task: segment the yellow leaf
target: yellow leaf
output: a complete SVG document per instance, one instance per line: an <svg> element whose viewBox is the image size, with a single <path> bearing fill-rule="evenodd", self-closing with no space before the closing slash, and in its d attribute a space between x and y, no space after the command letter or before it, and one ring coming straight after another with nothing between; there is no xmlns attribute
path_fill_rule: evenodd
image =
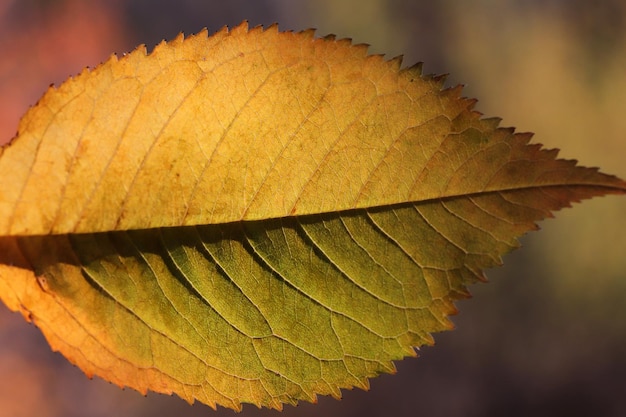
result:
<svg viewBox="0 0 626 417"><path fill-rule="evenodd" d="M367 387L369 377L395 370L392 361L415 355L414 347L432 343L431 333L452 328L447 316L456 312L453 301L467 296L467 285L483 279L483 269L499 264L501 255L517 247L517 238L555 211L583 198L626 191L624 181L555 157L557 153L529 144L530 134L517 134L472 110L475 101L462 98L460 88L443 89L443 78L422 76L419 66L401 70L401 62L368 55L365 47L331 37L317 39L312 31L279 33L276 26L249 30L245 24L207 37L207 32L161 44L148 56L143 47L118 60L115 56L91 72L87 70L50 91L22 118L16 139L0 151L0 298L41 328L51 345L88 373L140 391L175 392L185 399L240 409L242 401L276 408L321 394L339 397L341 388Z"/></svg>

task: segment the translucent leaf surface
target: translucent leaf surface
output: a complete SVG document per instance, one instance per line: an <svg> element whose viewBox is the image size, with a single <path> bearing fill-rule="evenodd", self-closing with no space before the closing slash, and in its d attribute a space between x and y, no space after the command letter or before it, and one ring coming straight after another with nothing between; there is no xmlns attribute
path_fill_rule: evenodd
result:
<svg viewBox="0 0 626 417"><path fill-rule="evenodd" d="M516 247L519 235L536 228L535 222L581 198L626 191L624 181L555 157L556 153L528 143L530 136L499 128L497 119L484 119L472 109L474 101L460 97L460 88L442 89L443 79L421 75L419 66L400 70L400 60L386 61L345 40L315 39L313 32L279 33L276 27L249 29L245 25L207 37L206 32L160 45L148 56L143 48L84 73L49 91L23 118L17 137L0 155L0 298L41 328L51 345L88 373L140 391L174 392L188 400L240 409L242 401L275 408L324 393L339 397L341 388L367 387L369 377L394 370L392 361L414 355L414 347L432 343L431 333L452 328L447 316L455 312L454 301L467 296L467 285L483 279L483 269L500 264L500 256Z"/></svg>

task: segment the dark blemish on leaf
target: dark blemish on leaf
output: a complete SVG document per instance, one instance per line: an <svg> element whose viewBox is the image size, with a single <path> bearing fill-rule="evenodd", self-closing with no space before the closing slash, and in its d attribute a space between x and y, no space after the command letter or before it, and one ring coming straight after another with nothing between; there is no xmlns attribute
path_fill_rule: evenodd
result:
<svg viewBox="0 0 626 417"><path fill-rule="evenodd" d="M38 283L40 287L44 292L48 293L50 292L50 288L48 284L48 281L45 275L37 275L36 278Z"/></svg>

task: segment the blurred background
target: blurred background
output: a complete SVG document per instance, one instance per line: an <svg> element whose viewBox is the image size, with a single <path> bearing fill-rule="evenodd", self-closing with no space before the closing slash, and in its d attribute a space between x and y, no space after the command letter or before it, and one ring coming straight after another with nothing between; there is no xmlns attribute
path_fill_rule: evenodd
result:
<svg viewBox="0 0 626 417"><path fill-rule="evenodd" d="M207 26L210 32L248 20L253 25L279 23L282 30L317 28L320 35L331 33L371 45L371 52L405 56L405 66L423 60L426 73L450 73L448 84L465 83L465 95L480 98L477 108L486 115L503 117L503 125L536 132L535 141L563 150L560 155L626 178L626 3L622 0L442 0L234 0L228 1L188 0L118 0L96 1L70 0L0 0L0 144L8 142L15 134L19 117L39 98L46 88L101 62L114 52L121 54L144 42L150 49L162 39L171 39L179 32L194 33ZM435 335L436 347L422 349L420 358L397 363L398 373L372 379L370 391L345 391L343 401L320 397L318 405L287 406L283 413L246 406L243 416L527 416L626 416L626 198L606 197L558 213L558 219L542 222L541 231L522 238L524 248L505 257L505 266L487 272L492 283L471 288L475 299L458 303L461 314L453 318L458 330ZM122 390L97 378L90 380L58 354L51 352L38 330L0 305L0 417L41 416L235 416L229 409L212 410L200 404L190 406L180 399L151 393L146 398L131 390Z"/></svg>

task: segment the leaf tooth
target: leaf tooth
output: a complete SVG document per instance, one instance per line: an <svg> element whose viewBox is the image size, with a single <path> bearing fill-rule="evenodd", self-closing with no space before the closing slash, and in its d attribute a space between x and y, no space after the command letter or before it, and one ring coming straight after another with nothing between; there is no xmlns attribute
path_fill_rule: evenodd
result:
<svg viewBox="0 0 626 417"><path fill-rule="evenodd" d="M184 41L185 37L184 32L179 32L173 40L169 42L172 46L180 44Z"/></svg>
<svg viewBox="0 0 626 417"><path fill-rule="evenodd" d="M399 71L400 69L404 58L403 55L398 55L394 57L393 57L387 61L391 65L394 70L395 71Z"/></svg>
<svg viewBox="0 0 626 417"><path fill-rule="evenodd" d="M166 48L167 48L168 44L166 40L161 40L152 50L150 53L150 55L156 54L160 52L162 50Z"/></svg>
<svg viewBox="0 0 626 417"><path fill-rule="evenodd" d="M409 73L413 75L416 75L421 77L423 70L423 62L418 62L414 64L401 71L401 72L405 72Z"/></svg>
<svg viewBox="0 0 626 417"><path fill-rule="evenodd" d="M397 369L393 361L386 362L385 360L385 362L381 362L384 372L391 374L393 374L397 373ZM412 348L410 348L410 352L409 355L413 356L414 352Z"/></svg>
<svg viewBox="0 0 626 417"><path fill-rule="evenodd" d="M370 45L365 43L360 43L351 46L352 50L359 53L361 57L363 57L368 56L369 52L368 53Z"/></svg>
<svg viewBox="0 0 626 417"><path fill-rule="evenodd" d="M312 388L306 389L302 386L302 393L304 396L304 400L309 402L315 405L318 401L318 397ZM294 398L293 401L294 399L293 405L297 405L298 401L298 400Z"/></svg>
<svg viewBox="0 0 626 417"><path fill-rule="evenodd" d="M256 25L252 27L248 27L247 30L249 34L263 35L270 36L277 32L277 28L275 31L272 27L269 27L265 28L264 26L260 25ZM232 30L231 31L231 35L236 35L235 31L239 29L239 27L237 27Z"/></svg>
<svg viewBox="0 0 626 417"><path fill-rule="evenodd" d="M331 383L327 383L327 385L329 389L329 394L336 400L340 400L342 397L342 393L340 388L335 384ZM316 401L317 403L317 398Z"/></svg>
<svg viewBox="0 0 626 417"><path fill-rule="evenodd" d="M478 102L478 100L474 98L459 98L459 99L464 101L467 105L467 109L471 111L477 118L482 118L483 114L482 112L473 109ZM462 87L462 85L459 85L459 94Z"/></svg>
<svg viewBox="0 0 626 417"><path fill-rule="evenodd" d="M473 111L473 109L478 100L473 98L462 97L462 91L464 86L462 84L458 84L454 86L441 89L441 96L446 98L452 101L458 102L460 104L459 108L464 108L472 113L463 112L459 114L459 116L470 117L470 119L479 119L483 114L477 111Z"/></svg>
<svg viewBox="0 0 626 417"><path fill-rule="evenodd" d="M277 22L273 22L263 30L263 26L261 25L257 25L253 30L257 28L259 28L265 32L276 33L280 32L279 31L279 26Z"/></svg>
<svg viewBox="0 0 626 417"><path fill-rule="evenodd" d="M458 84L453 86L443 89L441 93L449 95L451 99L452 98L462 100L466 102L469 102L473 104L477 102L477 100L473 98L461 97L464 86L463 84ZM443 80L445 83L445 78L449 75L445 74L435 76L435 81Z"/></svg>
<svg viewBox="0 0 626 417"><path fill-rule="evenodd" d="M527 149L532 150L535 155L541 155L539 158L547 160L556 160L558 157L559 149L554 148L548 149L542 148L542 144L531 144L527 145ZM576 165L578 160L569 159L560 161L567 166L573 170ZM592 168L584 168L589 170ZM525 142L519 141L523 144Z"/></svg>
<svg viewBox="0 0 626 417"><path fill-rule="evenodd" d="M528 144L534 135L534 133L530 132L516 132L515 135L514 139L522 144ZM533 144L534 147L536 145L537 149L541 149L542 145L540 144Z"/></svg>
<svg viewBox="0 0 626 417"><path fill-rule="evenodd" d="M299 32L303 37L307 38L312 39L315 37L316 29L312 28L308 28L308 29L303 30L300 32Z"/></svg>
<svg viewBox="0 0 626 417"><path fill-rule="evenodd" d="M486 128L493 130L497 129L500 124L503 120L499 117L489 117L481 119L483 123L484 123Z"/></svg>
<svg viewBox="0 0 626 417"><path fill-rule="evenodd" d="M402 349L405 354L405 357L409 357L416 358L418 357L419 346L409 345L411 346L403 346ZM421 343L421 336L418 334L413 333L412 336L419 340L420 340L420 342L413 343L416 344L414 345ZM397 368L394 372L395 373L397 372Z"/></svg>
<svg viewBox="0 0 626 417"><path fill-rule="evenodd" d="M225 34L229 33L230 30L228 26L227 25L223 25L216 31L211 35L209 36L222 36Z"/></svg>
<svg viewBox="0 0 626 417"><path fill-rule="evenodd" d="M193 36L200 38L200 37L204 38L208 38L209 34L208 29L207 27L204 27L196 34Z"/></svg>
<svg viewBox="0 0 626 417"><path fill-rule="evenodd" d="M148 56L148 50L146 44L139 44L135 49L130 52L126 52L122 54L122 59L127 59L126 57L139 55L144 56ZM114 63L119 61L120 59L116 54L112 54L109 58L103 65L111 65Z"/></svg>
<svg viewBox="0 0 626 417"><path fill-rule="evenodd" d="M263 404L259 401L250 404L255 405L258 409L262 409L262 407L266 407L269 409L277 410L278 411L282 411L283 407L283 403L277 398L272 396L268 400L267 404ZM240 408L237 412L241 411L241 409Z"/></svg>
<svg viewBox="0 0 626 417"><path fill-rule="evenodd" d="M373 54L368 56L368 58L370 62L372 61L376 61L376 64L381 63L383 63L385 60L385 56L382 54Z"/></svg>
<svg viewBox="0 0 626 417"><path fill-rule="evenodd" d="M426 82L433 82L438 83L438 78L440 76L434 73L430 73L424 74L422 71L419 75L422 80ZM444 83L440 83L440 90ZM421 66L419 70L422 70Z"/></svg>
<svg viewBox="0 0 626 417"><path fill-rule="evenodd" d="M353 41L352 38L346 37L342 38L341 38L335 41L338 45L348 47L356 46L357 47L364 45L366 49L370 47L369 46L368 44L361 44L353 45Z"/></svg>
<svg viewBox="0 0 626 417"><path fill-rule="evenodd" d="M359 388L365 391L368 391L370 388L370 383L368 378L366 377L361 377L356 379L355 387Z"/></svg>
<svg viewBox="0 0 626 417"><path fill-rule="evenodd" d="M238 25L229 30L231 31L230 32L231 36L241 35L245 35L245 33L253 31L258 31L259 26L256 27L251 30L249 28L249 23L246 19ZM262 26L261 29L262 31Z"/></svg>
<svg viewBox="0 0 626 417"><path fill-rule="evenodd" d="M443 74L434 75L432 76L432 80L439 84L442 88L449 75L448 73L441 73Z"/></svg>

